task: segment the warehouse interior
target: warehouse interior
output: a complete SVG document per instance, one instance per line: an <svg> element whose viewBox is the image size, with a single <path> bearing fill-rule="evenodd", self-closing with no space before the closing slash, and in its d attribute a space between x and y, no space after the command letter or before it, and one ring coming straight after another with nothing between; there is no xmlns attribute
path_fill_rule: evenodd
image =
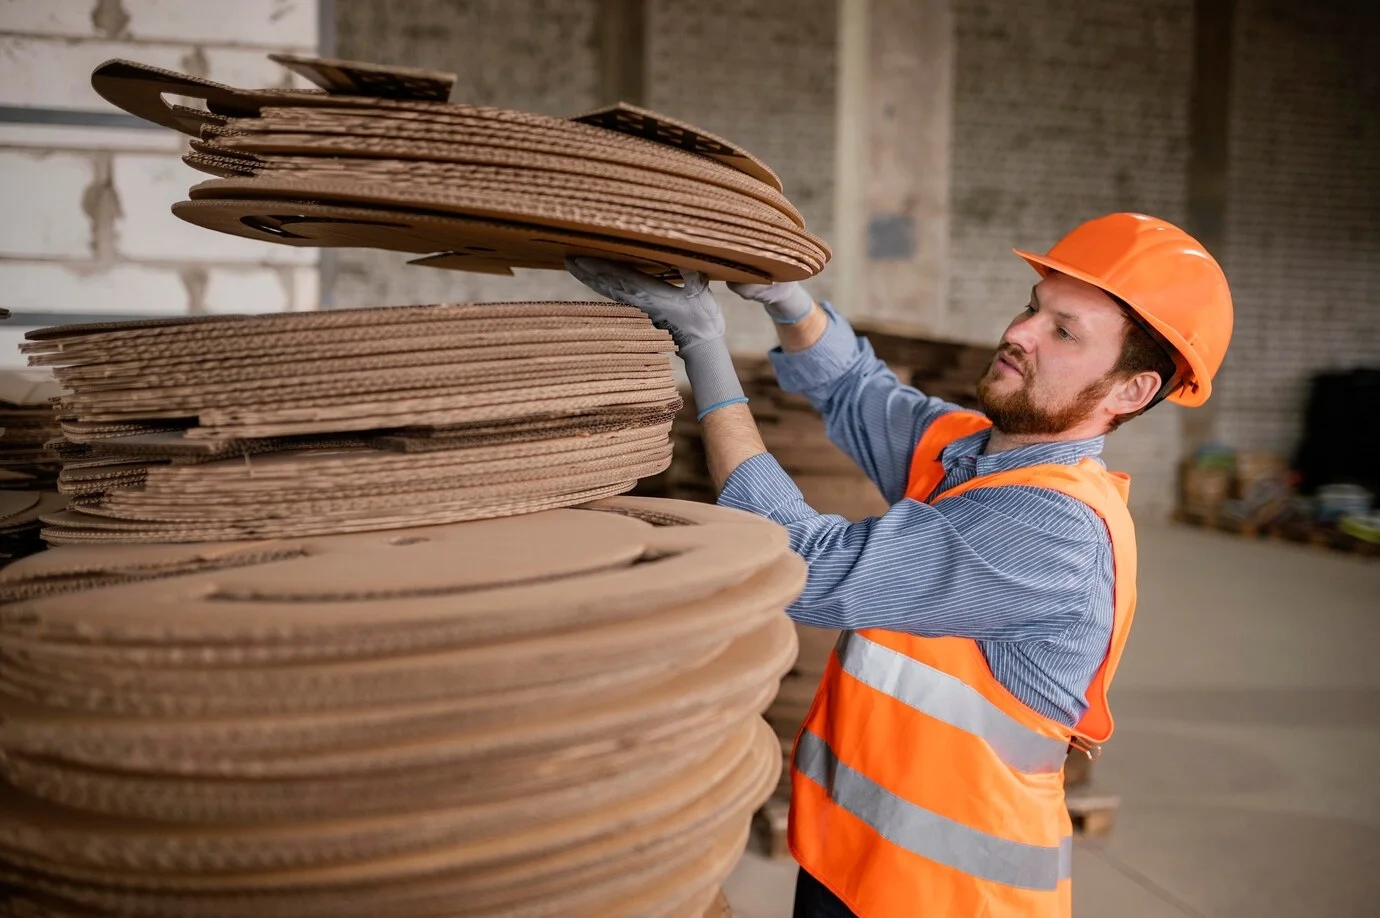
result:
<svg viewBox="0 0 1380 918"><path fill-rule="evenodd" d="M247 181L303 179L307 156L151 123L93 86L93 73L113 58L242 89L309 90L321 81L268 55L333 58L454 75L434 99L513 112L511 144L535 156L575 150L590 131L561 134L570 120L626 102L700 137L668 197L739 164L742 218L774 224L731 279L797 280L848 319L903 382L968 408L1002 331L1030 297L1031 271L1011 249L1046 250L1075 224L1112 211L1153 214L1187 230L1217 257L1231 285L1235 330L1207 406L1162 405L1109 436L1103 459L1129 476L1139 552L1139 614L1111 696L1118 734L1069 784L1074 914L1087 917L1370 915L1380 891L1380 790L1366 756L1380 754L1380 504L1380 6L1360 0L580 0L4 0L0 19L0 281L0 492L1 605L0 701L61 707L0 709L0 791L19 818L0 832L0 892L33 914L154 912L203 887L159 874L312 867L393 852L387 832L433 832L427 844L469 839L465 914L504 914L524 884L556 914L672 914L780 918L791 914L797 866L783 842L790 778L777 769L807 711L835 638L781 616L807 574L774 527L720 516L702 431L672 339L630 306L566 307L595 298L538 242L507 264L409 265L431 249L348 240L277 245L256 210L235 228L188 215L189 188L213 177L234 186L237 149L285 159ZM261 772L286 786L319 778L255 762L235 744L312 743L287 722L330 707L323 684L272 675L270 660L304 667L375 655L379 674L347 673L428 711L409 731L458 715L457 759L341 757L369 774L421 769L450 821L386 823L426 812L424 798L383 792L334 843L323 828L330 792L291 811L313 830L270 832L283 813L248 789ZM770 318L716 282L734 363L765 443L816 510L856 520L884 514L888 502L829 440L811 403L779 389L765 355L777 340ZM473 608L531 612L513 631L464 613L444 629L384 601L486 590ZM584 705L618 711L622 757L564 758L564 795L531 764L533 749L610 739ZM642 806L638 846L574 829L577 784L623 817ZM264 835L181 847L157 825L235 812ZM136 841L72 820L45 834L42 803L152 821ZM419 339L449 336L496 349L438 383ZM217 581L246 604L247 625L177 617ZM278 98L253 111L269 132L326 130ZM559 682L570 726L554 713L502 734L501 712L530 711ZM264 668L236 683L199 673L180 641L220 664ZM330 742L369 744L392 733L347 720L335 709ZM378 181L451 193L420 167L394 164ZM121 862L168 883L114 895ZM408 653L461 653L464 663L407 673ZM703 710L693 722L653 672L661 665ZM477 810L488 781L513 797L487 815ZM523 432L520 406L548 401L553 412ZM543 336L555 325L587 344L574 353ZM108 626L85 590L114 590ZM244 905L215 886L205 915ZM177 759L166 787L135 777ZM706 853L675 859L673 829ZM611 563L628 564L626 583L599 579ZM288 596L312 607L288 629ZM283 570L261 583L249 571L269 561ZM342 615L353 628L313 644ZM650 613L685 607L678 627ZM440 305L522 303L522 311ZM226 781L212 795L189 774ZM245 546L271 538L278 556Z"/></svg>

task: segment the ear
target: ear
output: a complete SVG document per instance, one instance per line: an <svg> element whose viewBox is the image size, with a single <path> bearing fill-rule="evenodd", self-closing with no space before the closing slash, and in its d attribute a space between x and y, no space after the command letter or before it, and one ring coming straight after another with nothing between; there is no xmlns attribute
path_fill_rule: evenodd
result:
<svg viewBox="0 0 1380 918"><path fill-rule="evenodd" d="M1133 414L1142 410L1149 404L1161 387L1161 381L1157 372L1145 371L1115 382L1104 401L1105 406L1114 416Z"/></svg>

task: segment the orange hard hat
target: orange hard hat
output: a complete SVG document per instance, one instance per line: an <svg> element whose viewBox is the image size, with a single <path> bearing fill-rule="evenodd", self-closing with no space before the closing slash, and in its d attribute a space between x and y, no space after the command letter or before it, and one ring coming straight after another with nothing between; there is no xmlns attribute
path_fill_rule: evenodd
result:
<svg viewBox="0 0 1380 918"><path fill-rule="evenodd" d="M1169 400L1191 408L1203 404L1210 395L1213 377L1221 365L1230 340L1233 324L1233 307L1227 281L1220 266L1199 241L1165 220L1134 213L1115 213L1085 222L1060 240L1046 255L1014 250L1043 276L1054 271L1083 280L1122 300L1176 352L1181 370L1178 386L1167 396Z"/></svg>

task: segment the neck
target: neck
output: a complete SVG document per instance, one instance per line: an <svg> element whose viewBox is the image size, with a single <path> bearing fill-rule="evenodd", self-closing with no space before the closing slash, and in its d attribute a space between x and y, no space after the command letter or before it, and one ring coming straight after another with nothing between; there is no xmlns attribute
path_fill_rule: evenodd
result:
<svg viewBox="0 0 1380 918"><path fill-rule="evenodd" d="M1082 424L1058 434L1016 434L1008 433L994 427L991 432L984 454L991 455L1022 447L1043 443L1067 442L1090 439L1101 435L1106 431L1096 429L1086 424Z"/></svg>

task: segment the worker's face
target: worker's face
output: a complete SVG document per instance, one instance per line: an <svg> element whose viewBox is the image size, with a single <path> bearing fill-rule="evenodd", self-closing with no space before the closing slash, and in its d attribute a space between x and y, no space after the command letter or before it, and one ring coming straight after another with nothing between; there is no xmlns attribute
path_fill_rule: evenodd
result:
<svg viewBox="0 0 1380 918"><path fill-rule="evenodd" d="M1127 322L1116 302L1096 287L1066 275L1052 273L1033 287L1030 303L1008 326L991 364L978 384L979 405L997 429L1009 434L1050 435L1062 434L1104 413L1108 421L1113 415L1112 392L1117 382L1112 372L1122 348Z"/></svg>

